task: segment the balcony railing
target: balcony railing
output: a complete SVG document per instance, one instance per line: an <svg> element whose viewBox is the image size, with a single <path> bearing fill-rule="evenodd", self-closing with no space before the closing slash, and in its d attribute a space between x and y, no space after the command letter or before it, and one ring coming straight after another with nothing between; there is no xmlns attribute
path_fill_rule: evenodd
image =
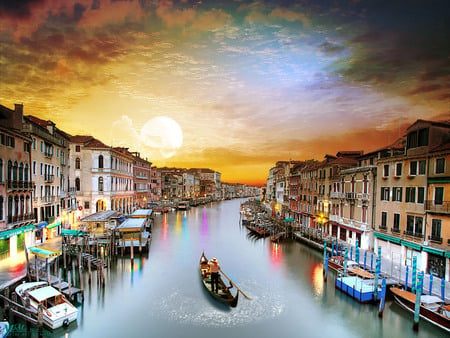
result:
<svg viewBox="0 0 450 338"><path fill-rule="evenodd" d="M33 186L33 182L31 181L18 181L8 180L7 183L7 188L10 192L11 191L17 190L24 191L32 190Z"/></svg>
<svg viewBox="0 0 450 338"><path fill-rule="evenodd" d="M430 212L443 213L450 213L450 201L441 201L441 203L436 204L434 200L427 200L426 199L425 204L426 211Z"/></svg>
<svg viewBox="0 0 450 338"><path fill-rule="evenodd" d="M348 199L352 200L356 199L357 194L354 192L346 192L345 194L345 198Z"/></svg>
<svg viewBox="0 0 450 338"><path fill-rule="evenodd" d="M345 194L340 192L330 192L330 197L333 198L345 198Z"/></svg>
<svg viewBox="0 0 450 338"><path fill-rule="evenodd" d="M8 218L8 223L13 224L11 223L15 223L27 221L34 220L34 216L31 212L30 214L14 215L10 215L6 218Z"/></svg>
<svg viewBox="0 0 450 338"><path fill-rule="evenodd" d="M409 231L405 230L404 233L404 235L414 237L423 239L424 237L425 236L421 233Z"/></svg>
<svg viewBox="0 0 450 338"><path fill-rule="evenodd" d="M46 174L44 177L45 182L49 183L53 183L54 179L54 175Z"/></svg>
<svg viewBox="0 0 450 338"><path fill-rule="evenodd" d="M434 235L429 235L428 237L428 241L429 240L436 243L441 244L442 244L442 237L432 236Z"/></svg>

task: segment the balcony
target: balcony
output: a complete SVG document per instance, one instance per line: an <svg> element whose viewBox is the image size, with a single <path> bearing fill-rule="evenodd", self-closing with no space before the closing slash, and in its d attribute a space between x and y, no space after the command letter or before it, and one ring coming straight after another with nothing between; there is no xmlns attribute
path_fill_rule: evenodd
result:
<svg viewBox="0 0 450 338"><path fill-rule="evenodd" d="M53 156L53 153L47 152L45 152L44 155L46 158L50 158L50 160Z"/></svg>
<svg viewBox="0 0 450 338"><path fill-rule="evenodd" d="M333 198L341 199L345 198L345 194L340 192L330 192L330 197Z"/></svg>
<svg viewBox="0 0 450 338"><path fill-rule="evenodd" d="M46 174L44 177L45 182L48 183L53 183L54 179L54 175Z"/></svg>
<svg viewBox="0 0 450 338"><path fill-rule="evenodd" d="M14 224L23 222L28 221L34 221L34 216L31 212L30 214L14 215L10 215L7 217L9 225L10 224Z"/></svg>
<svg viewBox="0 0 450 338"><path fill-rule="evenodd" d="M392 233L400 234L400 229L396 227L394 227L390 229Z"/></svg>
<svg viewBox="0 0 450 338"><path fill-rule="evenodd" d="M404 233L404 235L413 237L423 239L424 237L425 236L421 233L409 231L405 230Z"/></svg>
<svg viewBox="0 0 450 338"><path fill-rule="evenodd" d="M357 196L358 195L354 192L346 192L345 194L345 198L349 200L355 200Z"/></svg>
<svg viewBox="0 0 450 338"><path fill-rule="evenodd" d="M7 183L7 188L9 192L14 191L27 191L32 190L33 186L33 182L31 181L18 181L8 180Z"/></svg>
<svg viewBox="0 0 450 338"><path fill-rule="evenodd" d="M41 196L41 201L44 203L51 203L55 202L56 198L55 196L43 196L42 198Z"/></svg>
<svg viewBox="0 0 450 338"><path fill-rule="evenodd" d="M442 237L432 236L434 235L429 235L428 237L428 241L429 239L430 241L435 243L442 244Z"/></svg>
<svg viewBox="0 0 450 338"><path fill-rule="evenodd" d="M440 204L436 204L434 200L426 200L425 203L425 208L427 212L438 213L442 213L449 214L450 212L450 201L441 201L441 203Z"/></svg>

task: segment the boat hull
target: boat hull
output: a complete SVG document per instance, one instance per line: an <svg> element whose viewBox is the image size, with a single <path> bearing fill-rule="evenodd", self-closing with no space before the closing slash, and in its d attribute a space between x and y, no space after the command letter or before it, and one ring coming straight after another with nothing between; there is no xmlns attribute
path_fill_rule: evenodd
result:
<svg viewBox="0 0 450 338"><path fill-rule="evenodd" d="M345 277L337 277L335 284L336 288L340 290L362 303L367 303L382 299L381 298L381 289L378 289L376 300L375 297L373 281L367 280L357 276L347 276Z"/></svg>
<svg viewBox="0 0 450 338"><path fill-rule="evenodd" d="M421 305L419 313L420 317L448 332L450 332L450 319L443 316L433 311L432 311ZM412 300L405 298L402 294L406 293L416 296L410 292L401 290L396 288L391 288L391 292L393 293L394 298L398 305L399 305L406 310L414 314L415 310L415 302L412 302Z"/></svg>

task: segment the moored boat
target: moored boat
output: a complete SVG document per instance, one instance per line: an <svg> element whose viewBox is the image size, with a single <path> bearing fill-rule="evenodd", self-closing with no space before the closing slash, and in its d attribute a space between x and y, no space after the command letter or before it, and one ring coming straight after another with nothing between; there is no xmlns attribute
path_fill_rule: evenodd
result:
<svg viewBox="0 0 450 338"><path fill-rule="evenodd" d="M232 283L228 288L225 284L219 275L219 288L218 292L213 292L212 287L210 275L210 270L208 260L203 251L199 264L200 274L202 282L205 288L210 294L213 298L219 301L232 307L237 307L239 293L238 291L234 297L229 289L233 287Z"/></svg>
<svg viewBox="0 0 450 338"><path fill-rule="evenodd" d="M421 295L420 302L420 311L419 313L420 317L437 326L450 333L450 304L445 304L441 298L431 295ZM390 290L394 296L396 302L402 307L410 312L414 313L415 309L416 294L399 288L392 287Z"/></svg>
<svg viewBox="0 0 450 338"><path fill-rule="evenodd" d="M63 326L67 326L72 322L77 320L78 309L69 302L65 297L65 296L46 282L31 282L29 283L23 283L16 287L15 292L20 298L24 306L31 312L37 314L40 307L42 307L43 321L44 324L51 329L55 329Z"/></svg>
<svg viewBox="0 0 450 338"><path fill-rule="evenodd" d="M4 338L8 336L10 332L10 325L8 321L6 320L4 320L0 322L0 338Z"/></svg>

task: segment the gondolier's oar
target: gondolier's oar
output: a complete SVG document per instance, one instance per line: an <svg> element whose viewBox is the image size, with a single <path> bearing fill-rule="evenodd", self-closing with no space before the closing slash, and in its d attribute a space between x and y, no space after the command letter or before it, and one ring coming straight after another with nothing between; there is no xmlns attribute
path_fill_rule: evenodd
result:
<svg viewBox="0 0 450 338"><path fill-rule="evenodd" d="M251 300L253 299L251 298L244 293L228 276L222 271L224 270L220 270L221 273L229 280L231 284L235 286L239 293L240 292L246 299Z"/></svg>

